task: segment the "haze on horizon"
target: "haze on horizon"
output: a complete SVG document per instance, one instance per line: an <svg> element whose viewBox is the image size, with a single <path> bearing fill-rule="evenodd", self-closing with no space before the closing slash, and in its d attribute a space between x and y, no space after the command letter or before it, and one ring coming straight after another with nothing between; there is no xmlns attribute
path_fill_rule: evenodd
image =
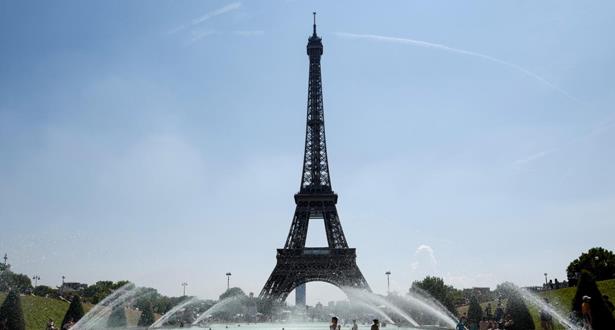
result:
<svg viewBox="0 0 615 330"><path fill-rule="evenodd" d="M568 262L593 246L615 249L615 154L612 147L615 140L615 44L608 42L615 27L615 2L527 1L505 3L486 1L450 2L392 1L385 5L364 2L226 1L122 1L4 2L0 7L0 190L0 253L8 253L14 271L41 277L41 284L57 286L63 274L68 281L129 280L168 295L181 295L181 282L189 282L188 294L214 299L226 289L226 272L232 272L231 284L258 295L275 264L275 249L284 246L294 208L293 195L299 187L304 138L308 66L305 46L312 27L312 11L318 11L318 29L324 44L322 68L329 161L333 188L339 195L338 210L349 245L357 249L358 265L375 292L386 292L385 271L390 270L392 291L405 292L413 281L433 274L458 287L491 286L507 280L522 285L540 285L546 273L563 281ZM308 285L308 304L343 298L341 291L327 284ZM308 241L313 247L326 243L321 223L310 227Z"/></svg>

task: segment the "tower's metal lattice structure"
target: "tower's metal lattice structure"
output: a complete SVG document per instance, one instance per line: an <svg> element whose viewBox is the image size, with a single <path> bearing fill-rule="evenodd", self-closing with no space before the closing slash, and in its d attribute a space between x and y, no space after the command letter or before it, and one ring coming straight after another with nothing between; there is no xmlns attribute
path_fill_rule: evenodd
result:
<svg viewBox="0 0 615 330"><path fill-rule="evenodd" d="M327 157L320 60L323 53L322 39L316 34L316 25L314 20L312 36L308 39L307 52L309 59L309 78L305 148L300 189L294 196L296 207L291 226L284 248L277 250L277 264L260 294L261 298L283 301L292 290L298 286L311 281L321 281L330 283L339 287L350 287L370 289L356 263L356 252L354 248L349 248L337 212L336 205L338 197L332 189ZM328 246L323 248L305 248L309 219L322 219L324 223Z"/></svg>

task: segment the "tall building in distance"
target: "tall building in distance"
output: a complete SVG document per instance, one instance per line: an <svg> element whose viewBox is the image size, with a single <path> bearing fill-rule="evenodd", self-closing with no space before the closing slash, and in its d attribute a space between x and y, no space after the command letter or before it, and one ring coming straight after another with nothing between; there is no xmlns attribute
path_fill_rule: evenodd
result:
<svg viewBox="0 0 615 330"><path fill-rule="evenodd" d="M306 306L306 285L305 283L296 287L295 292L295 305L298 306Z"/></svg>

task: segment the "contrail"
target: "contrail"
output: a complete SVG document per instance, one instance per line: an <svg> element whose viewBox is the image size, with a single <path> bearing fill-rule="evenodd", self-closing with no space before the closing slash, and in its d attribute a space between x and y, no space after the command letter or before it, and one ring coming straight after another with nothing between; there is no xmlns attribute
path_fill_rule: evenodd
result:
<svg viewBox="0 0 615 330"><path fill-rule="evenodd" d="M174 34L183 30L187 28L195 26L204 22L214 17L225 14L238 9L242 7L240 2L234 2L220 8L216 9L201 16L192 20L189 24L183 24L179 26L168 31L167 34Z"/></svg>
<svg viewBox="0 0 615 330"><path fill-rule="evenodd" d="M481 58L495 63L503 65L516 70L534 79L574 101L578 103L582 103L579 100L566 91L539 75L525 68L513 63L509 62L487 55L471 51L451 47L444 45L414 39L393 37L369 34L358 34L342 32L336 32L336 36L354 39L364 39L387 42L406 44L427 48L437 49L454 53Z"/></svg>

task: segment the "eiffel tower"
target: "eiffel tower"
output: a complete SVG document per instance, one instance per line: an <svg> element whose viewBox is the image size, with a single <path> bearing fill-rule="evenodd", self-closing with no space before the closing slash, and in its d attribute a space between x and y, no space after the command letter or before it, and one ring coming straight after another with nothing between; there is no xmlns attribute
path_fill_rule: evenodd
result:
<svg viewBox="0 0 615 330"><path fill-rule="evenodd" d="M277 264L260 294L260 298L284 301L290 292L297 287L311 281L327 282L339 287L351 287L371 290L356 263L356 252L354 248L349 248L341 226L336 207L338 196L332 191L327 157L325 133L320 59L323 53L322 39L316 33L315 12L314 15L313 35L308 39L307 52L309 59L309 78L305 148L300 189L294 196L296 207L291 226L284 248L277 250ZM329 247L317 248L306 248L305 246L309 221L313 219L323 219Z"/></svg>

